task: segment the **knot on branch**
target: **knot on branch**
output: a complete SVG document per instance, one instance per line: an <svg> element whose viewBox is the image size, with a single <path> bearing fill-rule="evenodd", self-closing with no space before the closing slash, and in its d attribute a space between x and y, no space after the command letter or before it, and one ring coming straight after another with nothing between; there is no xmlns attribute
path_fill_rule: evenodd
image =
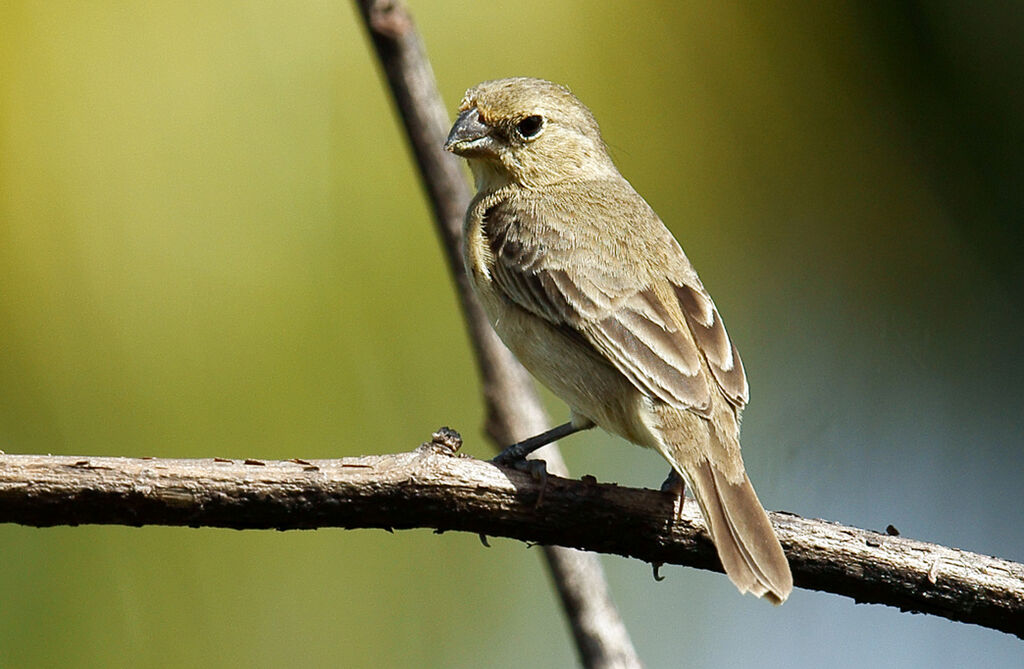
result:
<svg viewBox="0 0 1024 669"><path fill-rule="evenodd" d="M463 444L461 435L456 431L444 425L432 434L430 442L425 442L418 447L417 452L432 452L440 455L455 456Z"/></svg>

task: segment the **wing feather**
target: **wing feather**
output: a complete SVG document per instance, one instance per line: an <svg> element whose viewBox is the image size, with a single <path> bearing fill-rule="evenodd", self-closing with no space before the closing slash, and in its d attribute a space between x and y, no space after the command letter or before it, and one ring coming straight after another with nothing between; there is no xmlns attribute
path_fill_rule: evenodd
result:
<svg viewBox="0 0 1024 669"><path fill-rule="evenodd" d="M484 219L484 230L493 256L492 279L508 300L551 323L575 331L643 393L672 405L706 415L711 409L711 383L718 385L733 404L740 408L747 400L746 380L739 357L709 296L700 284L681 249L651 211L652 220L664 231L660 252L668 254L669 266L678 269L667 277L637 278L638 272L617 272L608 261L623 255L578 247L579 236L560 232L557 226L539 224L536 203L527 208L507 201L489 209ZM602 260L584 266L578 259L588 255ZM711 369L709 377L702 361Z"/></svg>
<svg viewBox="0 0 1024 669"><path fill-rule="evenodd" d="M675 292L698 345L706 358L713 376L730 402L737 407L742 407L749 401L749 389L744 369L738 351L728 335L720 315L712 300L702 286L684 285L674 285Z"/></svg>

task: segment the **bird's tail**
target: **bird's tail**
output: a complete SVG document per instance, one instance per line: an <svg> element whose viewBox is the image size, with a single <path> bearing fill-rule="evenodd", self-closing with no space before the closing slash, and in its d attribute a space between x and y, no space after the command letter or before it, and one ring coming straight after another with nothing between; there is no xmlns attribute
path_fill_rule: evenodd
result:
<svg viewBox="0 0 1024 669"><path fill-rule="evenodd" d="M785 601L793 587L789 564L767 515L757 497L748 477L743 472L741 480L734 482L727 479L726 475L705 458L696 463L688 463L682 467L682 474L693 490L707 524L726 574L742 593L750 592L777 605Z"/></svg>

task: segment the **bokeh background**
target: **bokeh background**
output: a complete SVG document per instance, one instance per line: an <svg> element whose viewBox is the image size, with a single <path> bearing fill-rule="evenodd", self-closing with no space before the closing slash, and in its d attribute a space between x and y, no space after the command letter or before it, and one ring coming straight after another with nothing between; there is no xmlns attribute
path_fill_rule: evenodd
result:
<svg viewBox="0 0 1024 669"><path fill-rule="evenodd" d="M1024 17L1019 3L609 3L520 1L512 2L417 2L412 5L446 101L453 110L465 88L483 79L528 74L567 83L594 109L620 168L678 235L714 296L744 357L753 391L743 430L747 467L766 506L878 530L892 523L905 535L1023 561L1024 220ZM0 3L0 449L15 453L256 458L329 457L409 450L444 423L462 430L468 453L488 457L476 374L419 184L366 37L349 2L7 2ZM0 532L0 667L571 666L576 657L538 555L517 542L417 531L238 532L206 529L97 527L38 529L2 525ZM614 595L648 666L881 667L1021 666L1022 645L1006 634L799 589L780 610L738 595L723 576L676 567L658 584L645 563L604 557ZM660 457L593 432L563 445L574 473L654 488L666 473ZM548 396L555 420L566 410Z"/></svg>

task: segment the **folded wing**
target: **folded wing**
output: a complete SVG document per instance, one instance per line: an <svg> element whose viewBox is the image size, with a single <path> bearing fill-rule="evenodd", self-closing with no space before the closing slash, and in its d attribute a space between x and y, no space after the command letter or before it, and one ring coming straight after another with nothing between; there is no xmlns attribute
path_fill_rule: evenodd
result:
<svg viewBox="0 0 1024 669"><path fill-rule="evenodd" d="M715 383L734 406L742 408L749 394L742 364L714 305L675 240L664 230L659 252L676 255L668 266L681 270L665 277L644 277L642 272L618 272L606 263L613 262L616 255L572 247L572 253L551 253L559 247L580 243L577 238L560 233L556 226L533 225L529 217L544 214L504 203L502 211L493 210L484 227L493 257L492 280L510 301L557 326L568 327L580 335L641 391L670 405L707 416L711 407L710 384ZM704 371L702 361L706 361L712 378Z"/></svg>

